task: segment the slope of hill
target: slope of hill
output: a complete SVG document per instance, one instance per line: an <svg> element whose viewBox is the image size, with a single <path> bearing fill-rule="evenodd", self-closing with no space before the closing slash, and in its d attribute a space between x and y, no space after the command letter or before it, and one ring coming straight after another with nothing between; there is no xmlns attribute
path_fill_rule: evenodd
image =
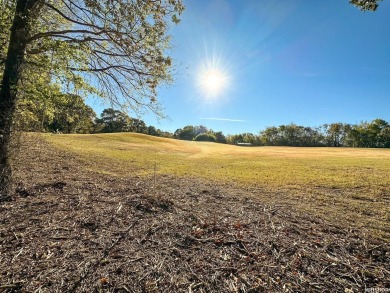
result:
<svg viewBox="0 0 390 293"><path fill-rule="evenodd" d="M116 133L114 134L79 135L50 135L46 138L56 146L81 157L83 164L92 170L121 177L135 174L144 178L158 177L165 175L202 179L248 191L253 196L269 204L287 204L300 210L332 220L336 224L343 222L347 226L368 230L371 235L384 237L390 233L389 221L390 207L390 149L316 148L282 147L241 147L229 145L175 140L130 133Z"/></svg>

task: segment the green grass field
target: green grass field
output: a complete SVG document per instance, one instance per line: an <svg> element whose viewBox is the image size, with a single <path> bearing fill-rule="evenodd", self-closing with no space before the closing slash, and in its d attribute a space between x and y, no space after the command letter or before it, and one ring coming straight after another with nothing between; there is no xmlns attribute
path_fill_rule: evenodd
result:
<svg viewBox="0 0 390 293"><path fill-rule="evenodd" d="M286 204L290 204L301 211L313 213L330 218L336 223L367 229L381 237L389 238L390 204L390 149L316 148L278 147L241 147L229 145L174 140L129 133L78 135L46 135L46 139L57 147L64 149L81 157L88 167L94 171L119 176L139 175L137 176L149 176L156 171L157 175L164 174L201 178L216 181L227 186L239 187L266 201L273 203L281 201ZM282 198L273 196L271 194L282 194Z"/></svg>

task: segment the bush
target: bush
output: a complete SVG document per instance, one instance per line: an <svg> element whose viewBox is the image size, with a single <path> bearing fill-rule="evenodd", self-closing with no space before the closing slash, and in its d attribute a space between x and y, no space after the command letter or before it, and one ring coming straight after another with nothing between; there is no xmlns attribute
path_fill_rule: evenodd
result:
<svg viewBox="0 0 390 293"><path fill-rule="evenodd" d="M193 139L196 141L201 141L216 142L216 138L213 134L207 133L202 133L198 135Z"/></svg>

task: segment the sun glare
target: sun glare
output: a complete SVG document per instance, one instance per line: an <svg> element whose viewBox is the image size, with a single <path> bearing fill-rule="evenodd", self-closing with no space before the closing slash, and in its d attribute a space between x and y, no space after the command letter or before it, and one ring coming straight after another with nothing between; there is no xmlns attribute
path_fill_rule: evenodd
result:
<svg viewBox="0 0 390 293"><path fill-rule="evenodd" d="M220 70L213 68L208 68L200 73L199 80L199 84L203 94L207 96L209 98L215 98L219 96L223 90L227 87L228 83L228 79L226 74Z"/></svg>
<svg viewBox="0 0 390 293"><path fill-rule="evenodd" d="M205 74L204 80L204 84L207 90L212 93L218 93L222 88L224 83L224 79L221 73L215 70L211 70Z"/></svg>

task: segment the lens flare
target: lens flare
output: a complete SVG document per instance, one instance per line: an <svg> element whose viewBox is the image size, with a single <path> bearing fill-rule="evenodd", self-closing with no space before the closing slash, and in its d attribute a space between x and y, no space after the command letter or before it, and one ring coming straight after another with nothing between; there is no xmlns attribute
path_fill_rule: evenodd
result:
<svg viewBox="0 0 390 293"><path fill-rule="evenodd" d="M214 98L216 97L226 88L227 84L227 76L221 71L217 69L211 68L210 68L200 73L199 83L203 93L207 95L206 96Z"/></svg>
<svg viewBox="0 0 390 293"><path fill-rule="evenodd" d="M231 79L229 74L230 70L229 62L219 54L215 48L211 50L206 46L206 48L204 53L200 56L199 62L199 66L196 73L197 79L197 86L199 90L202 99L211 101L218 100L222 97L224 92L225 92L230 88L231 84Z"/></svg>

